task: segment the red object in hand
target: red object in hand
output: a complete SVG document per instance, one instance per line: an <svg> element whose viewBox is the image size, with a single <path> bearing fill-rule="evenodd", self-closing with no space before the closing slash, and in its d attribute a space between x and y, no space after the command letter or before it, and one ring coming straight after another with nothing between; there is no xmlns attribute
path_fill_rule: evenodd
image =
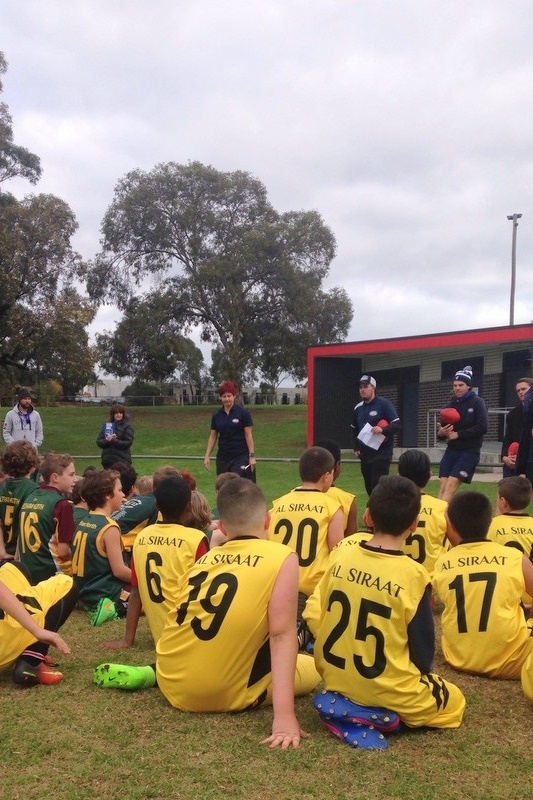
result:
<svg viewBox="0 0 533 800"><path fill-rule="evenodd" d="M508 448L507 455L510 457L516 457L518 453L519 447L519 442L511 442Z"/></svg>
<svg viewBox="0 0 533 800"><path fill-rule="evenodd" d="M385 419L380 419L382 420L378 421L377 426L383 429L384 428L389 426L389 422Z"/></svg>
<svg viewBox="0 0 533 800"><path fill-rule="evenodd" d="M460 414L456 408L450 407L446 407L441 410L440 415L440 419L443 426L456 424L460 419Z"/></svg>

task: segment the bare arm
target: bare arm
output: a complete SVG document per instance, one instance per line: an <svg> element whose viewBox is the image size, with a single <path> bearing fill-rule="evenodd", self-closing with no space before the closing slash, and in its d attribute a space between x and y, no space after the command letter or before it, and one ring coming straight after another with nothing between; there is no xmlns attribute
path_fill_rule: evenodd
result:
<svg viewBox="0 0 533 800"><path fill-rule="evenodd" d="M344 521L342 509L340 506L331 519L328 529L327 542L328 540L328 547L330 551L344 538Z"/></svg>
<svg viewBox="0 0 533 800"><path fill-rule="evenodd" d="M138 623L142 610L142 606L140 597L137 586L132 586L128 602L125 631L124 639L105 642L100 645L101 649L114 650L125 649L134 645Z"/></svg>
<svg viewBox="0 0 533 800"><path fill-rule="evenodd" d="M272 750L278 746L282 749L299 746L301 738L307 735L300 727L294 711L294 689L297 649L296 622L298 586L298 560L295 553L291 553L286 559L279 572L270 599L268 611L272 670L273 708L274 715L271 736L264 740Z"/></svg>
<svg viewBox="0 0 533 800"><path fill-rule="evenodd" d="M37 640L54 646L65 654L70 653L70 648L66 642L55 632L47 630L39 626L23 605L5 584L0 581L0 608L12 617L33 636Z"/></svg>
<svg viewBox="0 0 533 800"><path fill-rule="evenodd" d="M357 517L357 501L355 497L354 497L348 513L348 517L346 525L344 532L345 537L357 532L358 528Z"/></svg>
<svg viewBox="0 0 533 800"><path fill-rule="evenodd" d="M525 583L526 592L533 597L533 564L529 561L528 557L524 555L522 563L522 567Z"/></svg>
<svg viewBox="0 0 533 800"><path fill-rule="evenodd" d="M128 584L131 580L131 569L124 564L122 550L120 529L116 526L112 526L107 529L103 536L103 541L107 557L113 574L118 579Z"/></svg>
<svg viewBox="0 0 533 800"><path fill-rule="evenodd" d="M254 453L254 455L249 457L249 462L251 466L252 471L254 471L256 466L255 449L253 438L252 428L253 427L249 426L244 428L244 433L246 442L248 449L248 454Z"/></svg>
<svg viewBox="0 0 533 800"><path fill-rule="evenodd" d="M213 450L216 444L217 439L218 435L215 430L211 430L206 448L206 451L204 459L204 465L207 470L211 469L210 468L210 457Z"/></svg>

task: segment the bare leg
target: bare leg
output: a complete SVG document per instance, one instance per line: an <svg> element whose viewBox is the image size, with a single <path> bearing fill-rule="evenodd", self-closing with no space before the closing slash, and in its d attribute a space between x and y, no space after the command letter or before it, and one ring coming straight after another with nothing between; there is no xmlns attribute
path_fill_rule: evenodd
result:
<svg viewBox="0 0 533 800"><path fill-rule="evenodd" d="M448 503L456 491L461 482L458 478L452 477L442 478L439 493L439 498L444 500Z"/></svg>

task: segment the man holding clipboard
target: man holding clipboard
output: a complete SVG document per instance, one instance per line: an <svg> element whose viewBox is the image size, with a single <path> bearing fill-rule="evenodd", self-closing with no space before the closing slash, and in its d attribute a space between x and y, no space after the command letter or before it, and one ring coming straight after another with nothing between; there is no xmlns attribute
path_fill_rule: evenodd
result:
<svg viewBox="0 0 533 800"><path fill-rule="evenodd" d="M361 462L361 470L368 496L384 474L388 475L393 452L393 435L401 430L401 424L398 414L390 401L376 394L376 380L373 376L366 374L359 379L359 393L362 400L355 406L351 426L354 452Z"/></svg>

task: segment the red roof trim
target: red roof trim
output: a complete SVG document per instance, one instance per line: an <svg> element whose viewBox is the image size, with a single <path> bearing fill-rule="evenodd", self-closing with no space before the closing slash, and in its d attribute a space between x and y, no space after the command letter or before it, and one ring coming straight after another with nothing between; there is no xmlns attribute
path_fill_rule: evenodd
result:
<svg viewBox="0 0 533 800"><path fill-rule="evenodd" d="M387 351L396 351L438 348L443 348L462 345L485 344L510 342L525 339L533 339L533 325L522 325L524 326L503 327L417 336L388 339L373 340L327 345L318 345L308 349L308 362L317 357L352 355L362 353L377 353Z"/></svg>

